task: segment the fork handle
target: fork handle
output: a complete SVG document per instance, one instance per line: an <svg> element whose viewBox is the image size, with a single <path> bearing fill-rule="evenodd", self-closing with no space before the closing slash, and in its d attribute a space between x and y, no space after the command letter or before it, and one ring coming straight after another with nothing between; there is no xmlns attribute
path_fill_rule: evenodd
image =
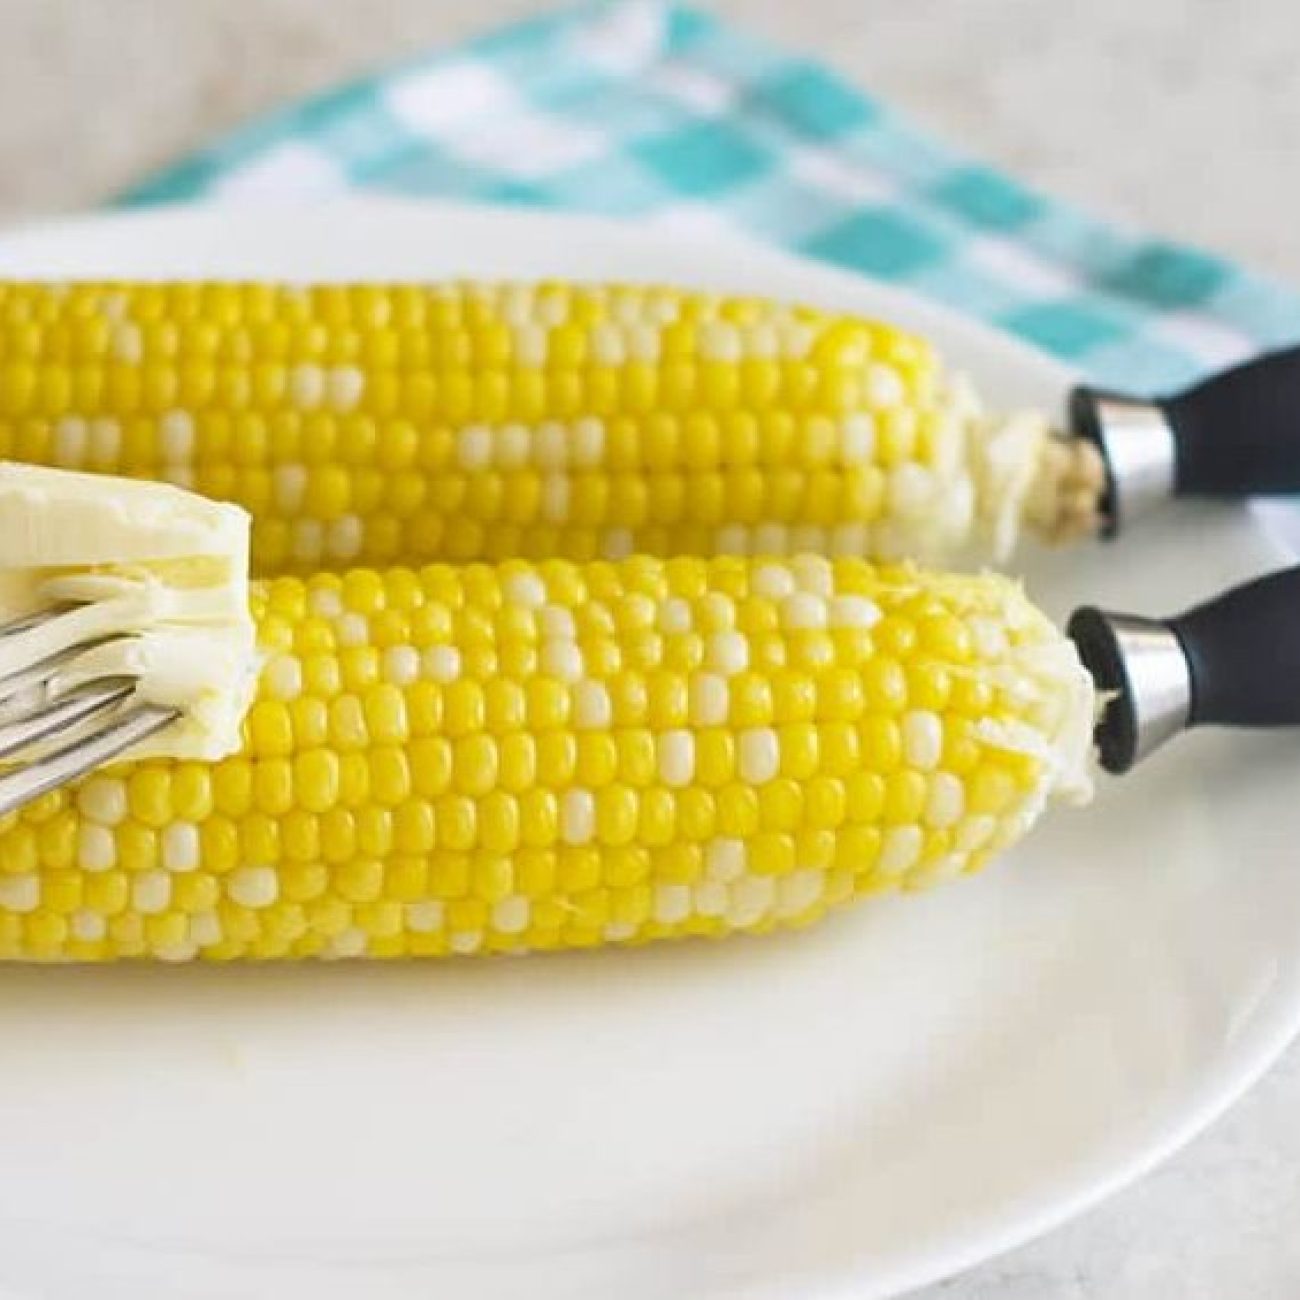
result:
<svg viewBox="0 0 1300 1300"><path fill-rule="evenodd" d="M1147 400L1081 385L1070 397L1071 431L1096 442L1107 465L1109 502L1103 502L1113 532L1147 506L1170 496L1239 497L1300 492L1300 347L1266 354L1213 376L1175 395Z"/></svg>

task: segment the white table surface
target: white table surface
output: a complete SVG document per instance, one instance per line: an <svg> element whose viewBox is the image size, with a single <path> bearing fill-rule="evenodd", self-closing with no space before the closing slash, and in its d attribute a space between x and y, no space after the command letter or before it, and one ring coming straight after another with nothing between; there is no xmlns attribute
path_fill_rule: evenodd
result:
<svg viewBox="0 0 1300 1300"><path fill-rule="evenodd" d="M1291 0L1096 0L1065 6L1041 0L718 0L719 11L829 59L915 118L1037 184L1100 212L1211 246L1299 284L1300 24ZM105 194L255 112L374 64L541 8L528 0L0 0L0 219L93 206ZM1296 1049L1210 1133L1142 1182L1065 1229L921 1294L928 1300L1291 1300L1300 1290L1300 1051Z"/></svg>

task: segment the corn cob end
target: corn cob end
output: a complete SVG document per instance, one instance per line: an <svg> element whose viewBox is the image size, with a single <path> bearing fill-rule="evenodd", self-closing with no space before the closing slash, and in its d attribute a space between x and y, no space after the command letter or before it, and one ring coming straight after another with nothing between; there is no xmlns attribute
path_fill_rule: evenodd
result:
<svg viewBox="0 0 1300 1300"><path fill-rule="evenodd" d="M1067 544L1099 535L1104 523L1102 504L1106 480L1105 466L1100 452L1094 444L1084 439L1049 436L1043 439L1035 477L1025 501L1024 519L1035 534L1052 545Z"/></svg>

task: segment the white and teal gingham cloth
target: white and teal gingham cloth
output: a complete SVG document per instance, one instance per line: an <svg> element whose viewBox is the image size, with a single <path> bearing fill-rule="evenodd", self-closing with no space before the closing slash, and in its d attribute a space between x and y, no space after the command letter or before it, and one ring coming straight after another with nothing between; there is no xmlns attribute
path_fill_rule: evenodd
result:
<svg viewBox="0 0 1300 1300"><path fill-rule="evenodd" d="M826 68L754 38L704 12L659 0L617 0L547 15L352 83L249 125L136 186L119 200L125 204L216 198L314 198L357 190L541 206L758 236L799 253L901 285L1001 327L1077 366L1100 382L1141 390L1169 389L1254 350L1300 340L1300 297L1213 255L1151 238L1085 216L937 142Z"/></svg>

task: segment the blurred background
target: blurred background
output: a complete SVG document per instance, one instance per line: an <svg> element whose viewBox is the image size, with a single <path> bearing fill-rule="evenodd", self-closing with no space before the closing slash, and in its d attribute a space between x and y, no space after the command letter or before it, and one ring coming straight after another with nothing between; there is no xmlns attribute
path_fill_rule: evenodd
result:
<svg viewBox="0 0 1300 1300"><path fill-rule="evenodd" d="M1295 72L1300 63L1300 22L1288 0L1097 0L1065 6L1040 0L715 0L714 10L780 41L820 55L926 126L1032 182L1095 210L1213 247L1300 283L1300 240L1291 203L1300 138ZM92 206L148 171L264 110L388 62L541 10L537 0L0 0L0 219Z"/></svg>

